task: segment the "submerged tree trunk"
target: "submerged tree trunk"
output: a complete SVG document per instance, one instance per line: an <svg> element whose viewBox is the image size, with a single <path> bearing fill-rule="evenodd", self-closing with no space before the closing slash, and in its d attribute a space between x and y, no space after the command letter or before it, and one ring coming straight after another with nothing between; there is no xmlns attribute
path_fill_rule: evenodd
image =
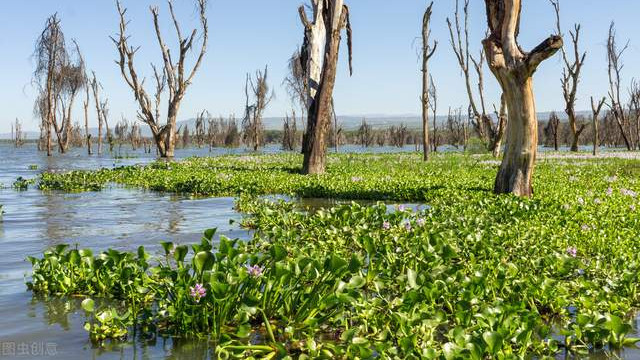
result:
<svg viewBox="0 0 640 360"><path fill-rule="evenodd" d="M492 155L495 159L499 157L502 149L502 141L507 125L508 119L506 98L503 92L501 96L501 104L499 112L497 115L498 117L498 125L497 132L492 145Z"/></svg>
<svg viewBox="0 0 640 360"><path fill-rule="evenodd" d="M307 79L309 109L306 132L304 136L303 151L304 156L302 173L307 174L322 174L325 170L327 143L331 119L333 92L335 82L342 29L347 29L349 50L351 47L351 31L349 19L349 10L342 0L329 0L323 1L313 0L314 23L308 21L304 7L299 8L300 17L305 27L305 36L302 54L302 61ZM351 71L351 56L349 56L349 62Z"/></svg>
<svg viewBox="0 0 640 360"><path fill-rule="evenodd" d="M509 120L508 119L505 153L495 181L494 193L508 193L528 197L533 194L532 179L537 150L538 136L536 110L533 91L533 75L540 63L555 54L563 45L561 36L552 36L528 53L523 52L517 42L521 10L521 0L485 0L490 34L483 42L491 70L500 84L506 98Z"/></svg>
<svg viewBox="0 0 640 360"><path fill-rule="evenodd" d="M433 1L427 8L423 16L422 39L423 43L422 62L422 96L421 100L422 106L422 131L423 159L426 162L429 158L430 143L429 136L429 80L428 61L433 55L437 47L437 42L434 42L433 48L429 44L430 30L429 26L432 13Z"/></svg>

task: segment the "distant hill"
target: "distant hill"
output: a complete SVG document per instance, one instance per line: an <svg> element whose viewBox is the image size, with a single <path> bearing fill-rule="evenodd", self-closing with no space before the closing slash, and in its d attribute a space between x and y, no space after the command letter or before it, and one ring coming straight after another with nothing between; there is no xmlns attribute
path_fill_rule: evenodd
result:
<svg viewBox="0 0 640 360"><path fill-rule="evenodd" d="M367 115L346 115L338 116L338 120L341 126L346 130L356 130L360 125L364 117L369 125L371 125L375 128L387 128L393 125L404 124L410 129L417 129L421 128L421 117L418 115L396 115L374 114ZM281 130L284 117L267 117L263 119L266 130ZM187 125L192 131L195 127L196 119L193 118L177 122L178 127ZM546 122L552 112L540 112L538 115L538 121ZM28 139L34 139L39 136L39 132L27 131L26 134ZM145 124L141 124L143 136L150 136L151 134L148 128ZM564 111L557 111L556 113L562 121L566 121L567 117ZM577 115L587 118L591 115L589 111L578 111ZM11 133L0 133L0 139L11 139ZM437 123L442 124L446 121L446 116L440 115L437 118ZM97 136L97 128L89 128L92 135ZM298 118L298 128L304 127ZM239 127L242 119L238 119Z"/></svg>

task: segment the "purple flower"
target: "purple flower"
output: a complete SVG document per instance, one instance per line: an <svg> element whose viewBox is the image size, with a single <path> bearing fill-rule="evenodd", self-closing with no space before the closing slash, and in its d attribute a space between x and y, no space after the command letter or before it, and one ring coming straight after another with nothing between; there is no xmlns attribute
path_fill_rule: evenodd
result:
<svg viewBox="0 0 640 360"><path fill-rule="evenodd" d="M568 247L566 251L568 255L572 257L576 257L577 255L577 249L574 247Z"/></svg>
<svg viewBox="0 0 640 360"><path fill-rule="evenodd" d="M589 231L591 228L587 225L585 224L581 226L581 229L584 231Z"/></svg>
<svg viewBox="0 0 640 360"><path fill-rule="evenodd" d="M190 287L190 294L196 303L199 303L200 299L206 296L206 290L202 284L196 283L195 287Z"/></svg>
<svg viewBox="0 0 640 360"><path fill-rule="evenodd" d="M613 193L613 189L610 187L609 187L606 192L607 197L608 196L611 196Z"/></svg>
<svg viewBox="0 0 640 360"><path fill-rule="evenodd" d="M629 205L631 206L629 207L631 211L635 211L636 210L636 206L632 204L633 205Z"/></svg>
<svg viewBox="0 0 640 360"><path fill-rule="evenodd" d="M426 220L423 218L419 218L416 220L416 224L421 227L425 225L426 224Z"/></svg>
<svg viewBox="0 0 640 360"><path fill-rule="evenodd" d="M577 204L584 205L585 203L585 202L583 198L582 197L578 197L577 202L579 203Z"/></svg>
<svg viewBox="0 0 640 360"><path fill-rule="evenodd" d="M382 225L382 228L385 230L389 230L391 226L389 222L388 221L384 221Z"/></svg>
<svg viewBox="0 0 640 360"><path fill-rule="evenodd" d="M595 198L594 201L595 204L599 204L598 205L602 203L601 199L597 198Z"/></svg>
<svg viewBox="0 0 640 360"><path fill-rule="evenodd" d="M405 205L399 204L401 205L398 205L397 210L403 212L401 211L405 211L406 207L405 209Z"/></svg>
<svg viewBox="0 0 640 360"><path fill-rule="evenodd" d="M259 277L261 276L263 272L263 268L257 265L255 265L251 266L247 265L247 270L249 275L253 277Z"/></svg>
<svg viewBox="0 0 640 360"><path fill-rule="evenodd" d="M633 198L634 198L638 195L637 194L635 191L623 188L623 189L620 190L621 194L625 196L629 196Z"/></svg>
<svg viewBox="0 0 640 360"><path fill-rule="evenodd" d="M407 221L404 225L406 231L411 231L412 227L410 222Z"/></svg>

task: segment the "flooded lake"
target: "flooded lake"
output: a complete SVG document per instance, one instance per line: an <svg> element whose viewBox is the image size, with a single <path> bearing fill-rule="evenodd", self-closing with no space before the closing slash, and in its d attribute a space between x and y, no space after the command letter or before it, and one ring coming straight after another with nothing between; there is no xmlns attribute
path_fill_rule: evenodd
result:
<svg viewBox="0 0 640 360"><path fill-rule="evenodd" d="M134 250L142 244L152 252L159 253L161 240L188 244L198 241L206 228L218 228L218 233L233 238L248 238L251 234L230 224L230 220L239 220L242 216L233 210L234 198L200 198L120 188L112 188L99 192L70 193L56 192L43 192L33 188L26 191L15 191L11 186L17 177L32 178L42 171L61 171L142 164L155 160L155 155L123 148L114 155L87 156L83 149L74 149L68 154L48 157L29 144L17 149L7 144L0 144L0 202L3 206L4 214L0 223L0 241L3 251L0 261L0 357L14 355L19 358L35 358L84 359L91 358L110 359L115 358L132 359L178 358L201 359L214 356L206 341L176 343L170 339L136 340L106 349L93 348L83 327L85 319L77 299L59 300L34 299L25 286L25 279L32 270L26 256L38 256L49 247L62 243L76 244L80 247L101 251L111 248L122 250ZM190 149L177 149L176 158L183 158L196 155L209 156L247 152L243 149ZM371 148L372 151L413 151L413 146L402 148ZM278 152L279 146L269 146L264 152ZM318 206L323 202L313 201L309 205ZM345 148L352 151L361 147Z"/></svg>
<svg viewBox="0 0 640 360"><path fill-rule="evenodd" d="M3 143L0 147L0 183L4 185L0 192L0 202L5 212L0 223L0 241L3 251L0 262L0 357L75 359L97 358L102 359L202 359L215 358L213 350L206 341L179 341L168 338L143 339L130 337L129 341L101 349L93 347L83 326L85 318L79 307L80 299L35 299L24 285L31 269L26 256L40 256L43 251L53 245L67 243L100 251L110 248L133 250L142 244L153 253L160 253L159 242L164 240L188 244L199 240L203 230L214 227L227 237L247 239L251 234L229 222L242 217L234 210L234 198L195 198L130 189L110 188L100 192L70 193L44 192L31 188L25 191L13 190L10 185L19 177L32 178L44 170L62 171L76 169L89 169L147 163L156 159L153 154L121 150L118 157L107 155L87 157L83 150L74 150L69 154L50 157L38 152L31 143L17 149ZM244 149L215 149L211 153L206 149L177 150L177 157L182 158L195 155L210 156L232 153L244 153ZM629 359L640 359L640 350L626 349L617 355ZM302 205L313 207L324 206L333 202L322 200L307 200ZM371 148L372 151L414 151L413 145L403 148ZM608 354L603 351L590 357L594 359L608 358ZM267 147L266 152L278 152L278 146ZM344 151L356 151L362 148L354 146Z"/></svg>

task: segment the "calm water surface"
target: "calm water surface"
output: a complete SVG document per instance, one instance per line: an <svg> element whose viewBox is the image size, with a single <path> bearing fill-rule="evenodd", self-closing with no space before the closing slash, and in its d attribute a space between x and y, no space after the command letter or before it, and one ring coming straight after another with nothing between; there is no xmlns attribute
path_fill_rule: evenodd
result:
<svg viewBox="0 0 640 360"><path fill-rule="evenodd" d="M204 341L178 341L167 338L145 339L134 339L102 349L93 348L83 327L85 318L79 307L80 299L35 299L23 283L30 273L30 264L25 260L26 256L38 256L50 246L61 243L68 243L101 251L110 248L133 250L142 245L152 252L160 253L159 241L190 243L199 241L203 230L216 227L220 233L232 238L248 238L250 234L229 222L240 219L241 215L234 211L232 198L194 198L129 189L113 188L102 191L71 194L59 192L42 192L36 189L17 191L10 187L17 177L32 178L44 170L62 171L76 169L89 169L146 163L155 160L155 156L138 151L120 150L119 155L127 158L117 159L108 154L88 157L82 150L74 150L68 154L49 157L37 152L32 143L16 149L6 144L0 144L0 184L5 185L0 191L0 202L5 212L0 223L0 244L3 250L0 259L0 358L40 359L44 358L65 359L158 359L202 359L215 358L212 348ZM212 156L230 153L243 153L243 149L215 149L211 153L206 149L179 149L176 154L179 159L195 155ZM325 200L306 200L301 204L312 208L336 204ZM617 355L629 359L640 359L640 351L629 349ZM370 148L375 152L414 151L413 145L403 149L389 148ZM595 359L607 358L607 354L603 352L591 356ZM266 152L278 152L278 146L267 147ZM357 151L359 147L343 147L345 151ZM36 165L38 170L29 170L30 165Z"/></svg>

